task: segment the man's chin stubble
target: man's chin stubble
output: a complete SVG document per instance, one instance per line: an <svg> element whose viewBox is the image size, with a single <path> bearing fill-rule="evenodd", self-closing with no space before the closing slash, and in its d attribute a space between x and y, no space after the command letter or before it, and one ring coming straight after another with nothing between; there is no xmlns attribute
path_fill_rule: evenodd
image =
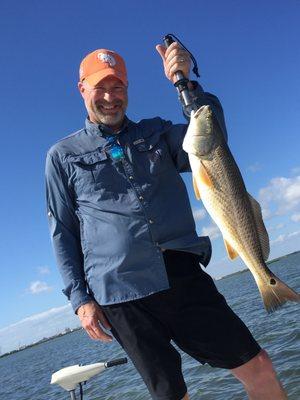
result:
<svg viewBox="0 0 300 400"><path fill-rule="evenodd" d="M98 121L103 124L109 126L113 126L117 125L121 123L124 117L124 115L113 116L109 116L98 113L95 114L95 115Z"/></svg>

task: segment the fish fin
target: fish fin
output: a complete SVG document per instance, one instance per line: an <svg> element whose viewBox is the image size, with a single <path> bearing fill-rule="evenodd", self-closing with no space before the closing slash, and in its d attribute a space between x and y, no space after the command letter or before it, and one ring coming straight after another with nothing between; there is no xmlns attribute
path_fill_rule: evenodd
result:
<svg viewBox="0 0 300 400"><path fill-rule="evenodd" d="M200 200L201 198L199 190L197 183L197 182L194 176L193 177L193 186L196 198L198 199L196 200Z"/></svg>
<svg viewBox="0 0 300 400"><path fill-rule="evenodd" d="M231 260L233 260L239 256L239 255L235 250L226 240L227 239L224 239L224 243L228 256Z"/></svg>
<svg viewBox="0 0 300 400"><path fill-rule="evenodd" d="M211 187L213 185L211 180L207 172L205 167L202 162L200 164L199 175L202 182L207 186Z"/></svg>
<svg viewBox="0 0 300 400"><path fill-rule="evenodd" d="M289 287L283 282L274 274L266 267L268 272L268 278L267 282L264 280L259 280L257 283L266 309L269 314L279 308L288 301L296 302L300 302L300 294L299 294Z"/></svg>
<svg viewBox="0 0 300 400"><path fill-rule="evenodd" d="M260 241L264 262L265 260L266 262L269 257L270 252L270 248L269 237L265 226L263 220L260 204L248 193L249 198L253 212L254 218L256 225Z"/></svg>

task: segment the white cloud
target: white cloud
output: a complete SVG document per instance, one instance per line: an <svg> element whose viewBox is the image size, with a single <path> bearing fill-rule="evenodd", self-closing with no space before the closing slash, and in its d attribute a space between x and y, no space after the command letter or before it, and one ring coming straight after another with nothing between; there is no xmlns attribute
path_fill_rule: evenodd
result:
<svg viewBox="0 0 300 400"><path fill-rule="evenodd" d="M16 323L0 329L0 339L2 352L10 351L10 350L18 348L20 346L36 342L44 337L49 337L63 331L67 328L74 328L80 325L78 318L74 313L70 304L59 307L53 308L44 312L27 317Z"/></svg>
<svg viewBox="0 0 300 400"><path fill-rule="evenodd" d="M295 222L300 222L300 213L295 213L297 214L293 214L291 217L291 220Z"/></svg>
<svg viewBox="0 0 300 400"><path fill-rule="evenodd" d="M300 231L297 231L286 234L282 234L280 235L275 239L270 242L271 245L273 245L277 243L281 243L285 242L290 239L291 239L300 235Z"/></svg>
<svg viewBox="0 0 300 400"><path fill-rule="evenodd" d="M294 168L293 168L291 172L293 172L291 173L295 175L300 174L300 167L296 167Z"/></svg>
<svg viewBox="0 0 300 400"><path fill-rule="evenodd" d="M291 211L295 211L300 210L300 176L290 178L280 177L273 178L270 182L269 185L259 190L259 200L261 204L264 211L264 216L269 216L272 214L270 210L271 207L275 208L274 215L282 215L286 214Z"/></svg>
<svg viewBox="0 0 300 400"><path fill-rule="evenodd" d="M205 218L206 214L206 210L203 208L199 208L201 209L193 209L193 214L195 221L201 220Z"/></svg>
<svg viewBox="0 0 300 400"><path fill-rule="evenodd" d="M273 215L270 209L265 207L262 207L261 212L262 210L262 215L264 220L270 219Z"/></svg>
<svg viewBox="0 0 300 400"><path fill-rule="evenodd" d="M46 266L42 266L38 267L38 273L42 275L45 275L50 274L50 268Z"/></svg>
<svg viewBox="0 0 300 400"><path fill-rule="evenodd" d="M63 313L71 308L71 304L69 302L68 304L60 307L54 307L50 309L40 313L36 314L34 314L19 321L6 327L2 328L0 328L0 334L7 330L8 329L17 327L25 323L29 323L42 320L43 319L52 318L54 314L55 315L58 314Z"/></svg>
<svg viewBox="0 0 300 400"><path fill-rule="evenodd" d="M256 162L255 163L247 167L247 170L250 171L254 173L260 171L262 169L262 165L261 167L260 163Z"/></svg>
<svg viewBox="0 0 300 400"><path fill-rule="evenodd" d="M267 228L268 232L275 231L283 228L285 225L284 223L280 223L274 226L271 226Z"/></svg>
<svg viewBox="0 0 300 400"><path fill-rule="evenodd" d="M280 243L284 242L285 239L286 241L286 235L284 234L280 234L277 238L271 241L270 242L271 245L278 243Z"/></svg>
<svg viewBox="0 0 300 400"><path fill-rule="evenodd" d="M49 286L48 285L46 282L40 281L34 281L33 283L32 281L28 289L31 294L38 294L44 292L48 292L52 290L53 288Z"/></svg>
<svg viewBox="0 0 300 400"><path fill-rule="evenodd" d="M221 233L217 225L210 225L202 228L202 232L201 235L204 236L209 236L211 240L213 240L221 236Z"/></svg>

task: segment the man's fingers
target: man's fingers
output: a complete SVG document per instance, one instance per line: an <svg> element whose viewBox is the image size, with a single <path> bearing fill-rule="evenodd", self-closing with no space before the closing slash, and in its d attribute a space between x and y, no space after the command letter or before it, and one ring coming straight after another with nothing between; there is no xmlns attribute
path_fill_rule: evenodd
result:
<svg viewBox="0 0 300 400"><path fill-rule="evenodd" d="M168 71L168 73L169 77L173 77L173 76L177 71L181 71L185 77L188 77L189 73L189 68L190 70L189 64L182 62L175 62L170 68Z"/></svg>
<svg viewBox="0 0 300 400"><path fill-rule="evenodd" d="M112 327L111 326L106 317L102 311L98 311L98 318L102 326L106 329L111 330Z"/></svg>
<svg viewBox="0 0 300 400"><path fill-rule="evenodd" d="M170 63L172 60L185 59L186 61L189 60L189 53L183 49L179 48L176 48L174 49L167 54L169 55L165 55L165 59L167 63Z"/></svg>
<svg viewBox="0 0 300 400"><path fill-rule="evenodd" d="M110 342L113 340L112 336L111 336L107 334L103 331L98 323L91 322L90 324L84 324L82 325L85 330L92 339L96 340L100 340L106 342Z"/></svg>
<svg viewBox="0 0 300 400"><path fill-rule="evenodd" d="M181 71L186 78L189 78L190 69L191 61L189 53L184 49L177 42L173 42L168 48L162 45L157 45L156 49L160 55L163 61L165 73L168 79L174 81L177 79L174 75L176 71Z"/></svg>
<svg viewBox="0 0 300 400"><path fill-rule="evenodd" d="M177 79L174 74L180 70L185 78L189 78L190 68L190 64L189 62L181 61L177 61L179 62L175 62L168 66L168 69L164 70L166 71L166 76L171 80L174 82Z"/></svg>
<svg viewBox="0 0 300 400"><path fill-rule="evenodd" d="M190 56L185 50L181 49L182 50L176 49L175 49L167 56L166 61L167 69L170 70L174 65L175 64L181 64L185 66L190 66L191 63Z"/></svg>
<svg viewBox="0 0 300 400"><path fill-rule="evenodd" d="M179 50L177 49L182 49L179 43L175 41L176 42L171 43L170 47L169 45L165 52L165 55L164 55L166 59L167 59L171 52L176 49Z"/></svg>
<svg viewBox="0 0 300 400"><path fill-rule="evenodd" d="M111 336L107 334L103 331L98 323L96 324L93 322L89 328L89 331L92 331L93 335L98 339L105 342L110 342L113 340Z"/></svg>
<svg viewBox="0 0 300 400"><path fill-rule="evenodd" d="M108 321L102 311L100 306L96 302L92 301L79 307L77 311L77 314L81 322L82 327L85 329L88 334L92 339L104 341L109 342L113 340L111 336L105 333L105 332L99 324L99 321L105 329L112 329Z"/></svg>
<svg viewBox="0 0 300 400"><path fill-rule="evenodd" d="M97 340L106 341L104 342L109 342L113 340L111 336L105 333L103 329L101 328L99 324L98 317L94 316L92 317L85 317L81 318L81 322L82 326L86 331L91 338ZM105 328L110 329L110 326L106 320L106 326L103 325Z"/></svg>
<svg viewBox="0 0 300 400"><path fill-rule="evenodd" d="M93 329L84 328L82 329L86 329L85 330L91 339L95 340L99 340L98 339L94 331L93 330Z"/></svg>

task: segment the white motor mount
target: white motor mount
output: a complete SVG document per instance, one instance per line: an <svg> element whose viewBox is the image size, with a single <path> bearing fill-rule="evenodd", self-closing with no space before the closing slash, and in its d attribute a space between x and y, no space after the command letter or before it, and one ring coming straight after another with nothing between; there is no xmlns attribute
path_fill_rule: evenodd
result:
<svg viewBox="0 0 300 400"><path fill-rule="evenodd" d="M51 380L51 384L58 384L64 389L68 391L74 391L77 385L81 383L85 382L94 376L102 372L107 368L118 365L122 364L127 363L127 358L123 358L105 362L97 363L86 365L74 365L66 367L52 374Z"/></svg>

